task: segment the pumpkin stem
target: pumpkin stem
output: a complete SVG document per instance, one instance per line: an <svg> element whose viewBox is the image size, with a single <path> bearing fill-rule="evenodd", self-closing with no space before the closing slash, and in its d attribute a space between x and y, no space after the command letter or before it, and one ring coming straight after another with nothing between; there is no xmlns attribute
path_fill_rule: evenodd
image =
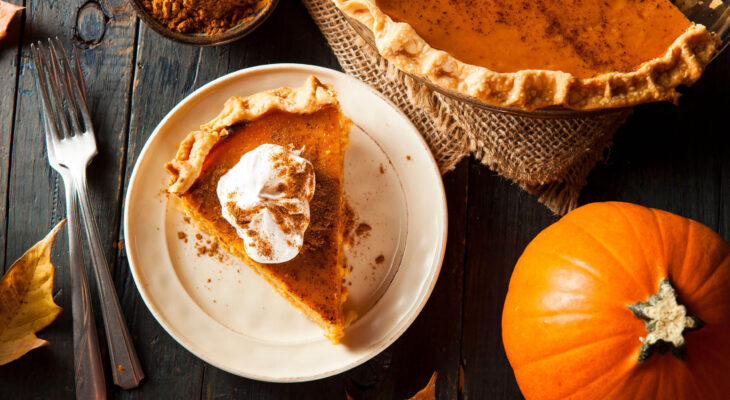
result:
<svg viewBox="0 0 730 400"><path fill-rule="evenodd" d="M647 301L628 305L636 317L645 320L647 336L640 338L642 343L638 361L642 363L648 359L656 352L663 354L670 352L677 358L683 361L686 357L686 348L683 332L700 329L704 324L699 318L689 315L685 306L678 303L676 291L667 277L660 284L657 293L649 297Z"/></svg>

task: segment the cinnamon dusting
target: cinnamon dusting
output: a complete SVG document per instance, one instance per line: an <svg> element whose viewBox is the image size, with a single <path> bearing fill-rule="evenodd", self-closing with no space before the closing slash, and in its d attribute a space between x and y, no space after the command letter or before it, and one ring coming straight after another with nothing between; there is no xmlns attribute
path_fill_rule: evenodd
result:
<svg viewBox="0 0 730 400"><path fill-rule="evenodd" d="M359 237L368 234L371 230L372 232L372 228L369 224L365 223L360 223L355 230L355 234Z"/></svg>
<svg viewBox="0 0 730 400"><path fill-rule="evenodd" d="M343 209L343 233L344 241L346 245L351 246L354 244L354 239L353 235L355 224L356 217L353 209L348 202L345 202Z"/></svg>
<svg viewBox="0 0 730 400"><path fill-rule="evenodd" d="M225 252L223 252L218 243L209 239L204 240L204 237L200 233L196 233L194 247L196 251L196 255L199 257L204 256L208 256L216 259L221 262L226 261L227 257ZM188 243L188 234L182 231L178 231L176 237L185 243Z"/></svg>
<svg viewBox="0 0 730 400"><path fill-rule="evenodd" d="M295 205L285 200L303 197L310 201L315 189L315 183L313 165L308 162L304 164L297 162L287 153L275 153L271 158L274 170L278 170L277 175L282 181L272 185L265 185L260 193L275 196L277 201L262 200L262 203L251 208L245 209L238 207L234 201L230 201L225 204L225 208L235 220L237 226L245 230L248 238L248 245L254 247L262 257L270 259L275 255L268 235L250 228L250 225L264 209L269 213L282 232L287 235L297 232L305 232L311 220Z"/></svg>
<svg viewBox="0 0 730 400"><path fill-rule="evenodd" d="M220 255L219 250L219 246L217 242L213 242L207 246L199 242L196 244L197 256L199 257L205 255L207 255L211 257L216 258Z"/></svg>

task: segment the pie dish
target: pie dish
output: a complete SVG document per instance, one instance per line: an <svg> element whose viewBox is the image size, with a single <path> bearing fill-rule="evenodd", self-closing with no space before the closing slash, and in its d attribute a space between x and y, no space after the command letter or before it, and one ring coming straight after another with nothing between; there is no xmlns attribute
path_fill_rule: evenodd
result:
<svg viewBox="0 0 730 400"><path fill-rule="evenodd" d="M176 157L165 166L171 176L168 192L180 198L184 211L200 230L214 238L222 248L243 260L281 295L324 329L325 335L334 343L338 343L344 335L344 329L354 317L353 312L343 313L343 304L348 294L342 284L345 274L343 248L346 217L343 193L343 158L352 122L342 113L334 90L312 76L301 88L283 87L258 93L247 97L233 97L228 100L220 114L197 131L192 132L180 143ZM234 228L222 215L220 202L216 190L219 179L238 162L240 157L263 144L272 144L301 150L301 156L312 162L316 179L316 188L310 204L311 220L304 236L304 243L298 255L290 261L278 263L258 263L245 252L243 241Z"/></svg>
<svg viewBox="0 0 730 400"><path fill-rule="evenodd" d="M491 105L529 110L552 106L581 110L623 107L654 101L678 101L677 87L695 82L719 48L720 40L701 25L692 23L668 0L630 0L619 3L588 0L565 6L564 2L522 0L515 2L497 2L490 0L463 2L431 0L410 1L396 0L333 0L336 6L347 16L361 23L372 32L379 52L399 69L425 79L438 87L474 98Z"/></svg>

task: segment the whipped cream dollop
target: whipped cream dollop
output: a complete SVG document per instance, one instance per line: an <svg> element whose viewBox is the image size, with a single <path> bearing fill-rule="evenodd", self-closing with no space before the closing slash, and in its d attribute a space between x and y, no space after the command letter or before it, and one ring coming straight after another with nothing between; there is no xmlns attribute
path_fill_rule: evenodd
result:
<svg viewBox="0 0 730 400"><path fill-rule="evenodd" d="M259 263L280 263L288 261L297 256L303 245L304 234L310 223L310 202L315 192L315 175L313 165L307 160L300 156L301 151L290 151L280 145L264 144L244 154L238 162L220 178L217 187L217 193L222 209L222 215L236 230L239 236L243 239L245 251L250 258Z"/></svg>

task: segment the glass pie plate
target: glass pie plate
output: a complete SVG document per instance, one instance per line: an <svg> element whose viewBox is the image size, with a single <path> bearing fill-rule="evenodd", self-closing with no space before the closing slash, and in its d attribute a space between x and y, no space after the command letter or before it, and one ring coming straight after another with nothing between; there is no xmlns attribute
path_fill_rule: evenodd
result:
<svg viewBox="0 0 730 400"><path fill-rule="evenodd" d="M720 37L722 43L715 58L730 44L730 0L671 0L691 21L705 26ZM491 105L476 98L462 94L458 92L440 87L424 77L410 74L410 76L434 90L452 98L459 100L477 107L492 111L536 118L545 118L568 119L577 118L614 112L618 109L574 110L558 106L542 108L529 111L517 108ZM345 15L346 19L354 29L367 43L376 48L374 37L370 29L355 19Z"/></svg>

